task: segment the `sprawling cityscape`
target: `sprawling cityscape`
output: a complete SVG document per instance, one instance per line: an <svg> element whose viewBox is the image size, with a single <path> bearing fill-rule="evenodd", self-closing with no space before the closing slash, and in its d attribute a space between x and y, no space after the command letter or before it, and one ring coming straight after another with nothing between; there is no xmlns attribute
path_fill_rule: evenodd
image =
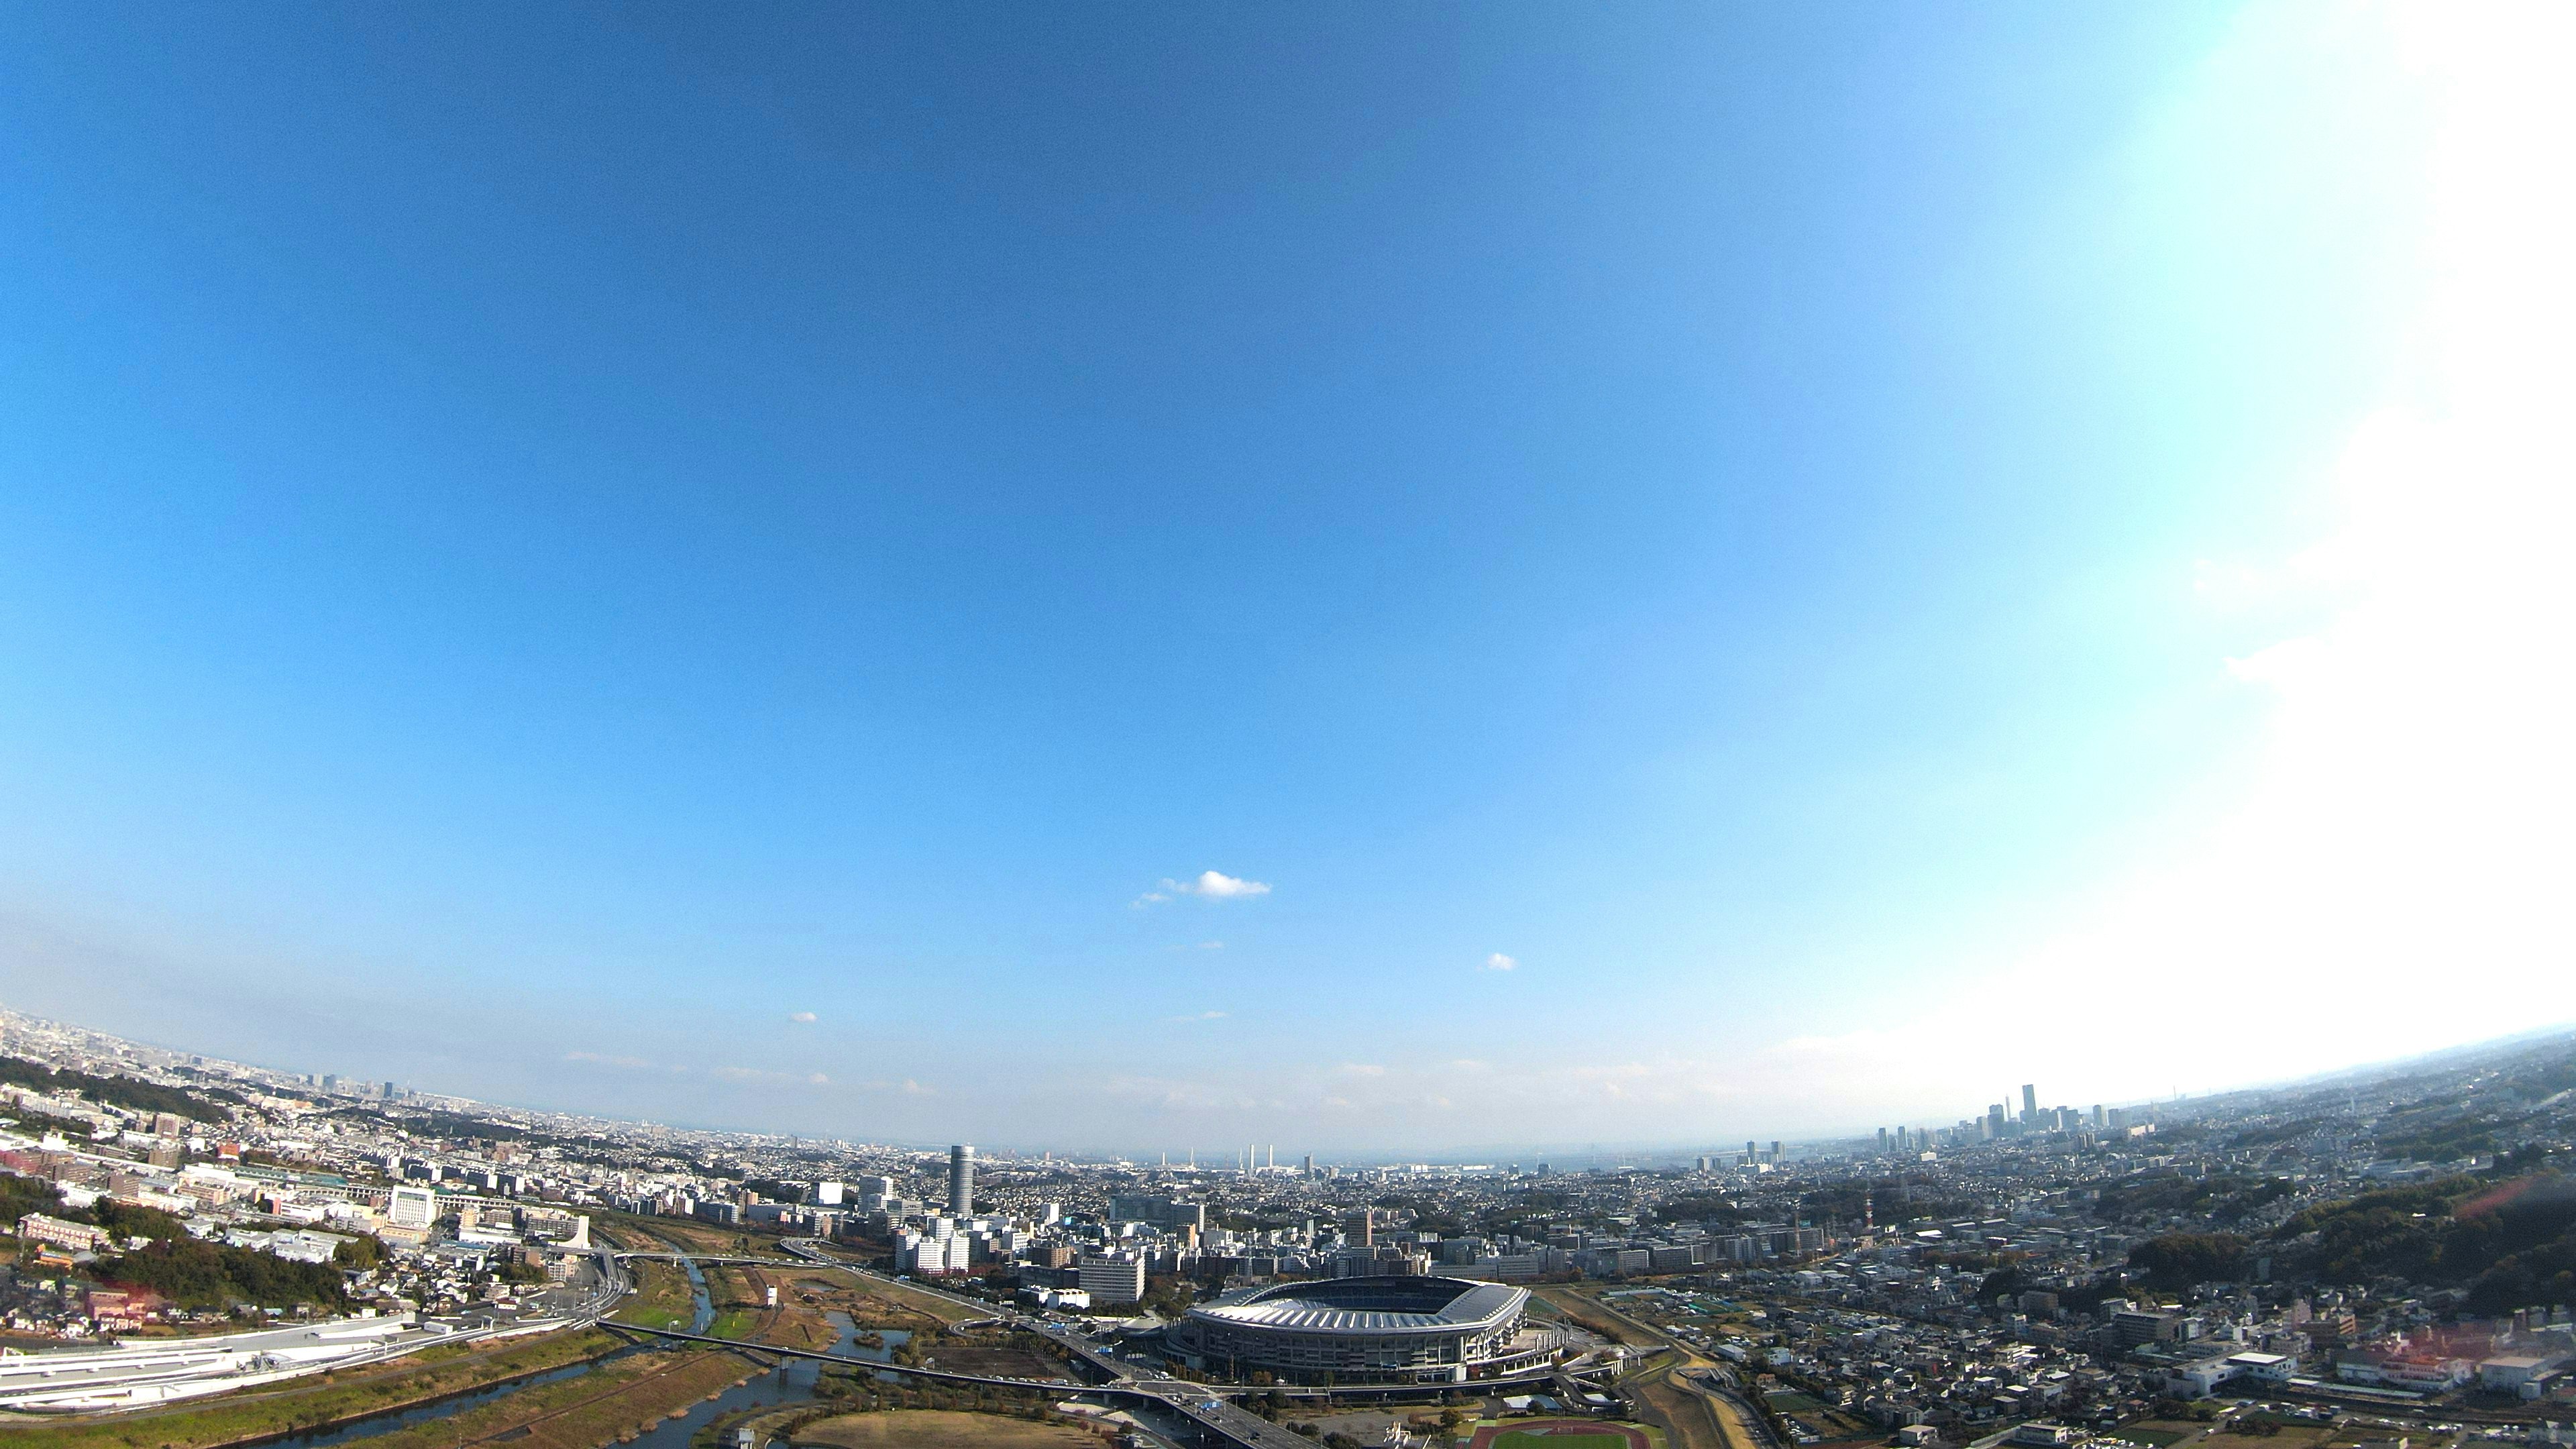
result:
<svg viewBox="0 0 2576 1449"><path fill-rule="evenodd" d="M10 0L0 51L0 1449L2576 1449L2576 566L2576 5L2567 0L1696 0L1263 3L590 0Z"/></svg>
<svg viewBox="0 0 2576 1449"><path fill-rule="evenodd" d="M1031 1416L1146 1445L1414 1444L1501 1425L1585 1422L1706 1449L1828 1444L2226 1446L2281 1437L2307 1447L2576 1443L2576 1033L2547 1034L2261 1090L2166 1102L2051 1107L2035 1082L1944 1127L1891 1126L1839 1141L1747 1141L1612 1165L1343 1163L1276 1146L1113 1160L706 1131L510 1109L388 1082L265 1069L10 1013L0 1016L0 1158L15 1255L0 1284L0 1412L23 1443L233 1442L254 1426L397 1445L629 1439L665 1419L778 1438L834 1414L945 1409Z"/></svg>

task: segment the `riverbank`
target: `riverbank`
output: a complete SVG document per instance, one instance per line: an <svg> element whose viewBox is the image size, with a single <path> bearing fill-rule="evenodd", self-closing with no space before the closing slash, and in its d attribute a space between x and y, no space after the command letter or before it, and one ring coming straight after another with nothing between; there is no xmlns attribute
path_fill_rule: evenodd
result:
<svg viewBox="0 0 2576 1449"><path fill-rule="evenodd" d="M202 1449L259 1444L318 1432L544 1376L579 1363L594 1362L627 1348L624 1341L606 1333L585 1331L556 1334L477 1351L471 1346L429 1349L414 1358L327 1374L283 1388L112 1417L67 1419L15 1415L0 1425L13 1449Z"/></svg>

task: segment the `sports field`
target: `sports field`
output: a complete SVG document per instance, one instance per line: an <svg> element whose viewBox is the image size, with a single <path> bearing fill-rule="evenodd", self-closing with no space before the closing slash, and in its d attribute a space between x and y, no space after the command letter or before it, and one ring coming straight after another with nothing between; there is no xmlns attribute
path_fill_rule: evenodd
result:
<svg viewBox="0 0 2576 1449"><path fill-rule="evenodd" d="M1470 1441L1469 1449L1653 1449L1645 1431L1631 1426L1580 1420L1563 1420L1487 1426L1479 1429Z"/></svg>

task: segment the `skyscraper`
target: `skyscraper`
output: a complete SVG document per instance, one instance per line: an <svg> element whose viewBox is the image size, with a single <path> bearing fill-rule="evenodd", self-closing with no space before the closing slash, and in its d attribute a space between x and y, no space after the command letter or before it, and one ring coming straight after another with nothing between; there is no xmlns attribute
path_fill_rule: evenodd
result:
<svg viewBox="0 0 2576 1449"><path fill-rule="evenodd" d="M2037 1114L2035 1084L2022 1084L2022 1121L2027 1125L2036 1125Z"/></svg>
<svg viewBox="0 0 2576 1449"><path fill-rule="evenodd" d="M971 1216L973 1184L973 1148L969 1145L953 1145L950 1154L949 1177L949 1215L960 1219Z"/></svg>

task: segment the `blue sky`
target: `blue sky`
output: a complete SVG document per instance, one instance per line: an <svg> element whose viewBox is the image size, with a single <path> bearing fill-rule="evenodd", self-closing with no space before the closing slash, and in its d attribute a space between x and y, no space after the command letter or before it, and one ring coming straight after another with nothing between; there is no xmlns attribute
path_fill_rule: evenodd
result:
<svg viewBox="0 0 2576 1449"><path fill-rule="evenodd" d="M2351 592L2262 589L2213 609L2210 581L2259 575L2351 523L2334 459L2420 377L2444 194L2416 41L2365 15L2219 7L1567 8L1240 9L68 8L15 14L0 64L0 942L0 1001L182 1045L548 1106L856 1136L1139 1149L1279 1141L1282 1151L1719 1140L1964 1115L2035 1070L2087 1100L2247 1080L2519 1024L2359 1015L2296 1052L2106 1068L2086 1040L2139 1001L2069 941L2110 929L2142 880L2192 872L2276 777L2286 709L2240 662L2344 619Z"/></svg>

